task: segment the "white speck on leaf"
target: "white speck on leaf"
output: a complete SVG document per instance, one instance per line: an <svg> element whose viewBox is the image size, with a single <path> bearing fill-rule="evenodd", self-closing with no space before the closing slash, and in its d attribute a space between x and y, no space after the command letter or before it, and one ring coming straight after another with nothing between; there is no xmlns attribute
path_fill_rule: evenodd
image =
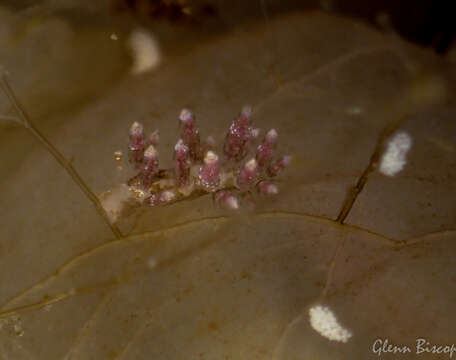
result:
<svg viewBox="0 0 456 360"><path fill-rule="evenodd" d="M319 333L322 336L332 341L344 342L345 343L351 338L352 334L349 330L345 329L342 325L340 325L331 309L325 306L317 305L310 308L309 313L310 323L313 329Z"/></svg>
<svg viewBox="0 0 456 360"><path fill-rule="evenodd" d="M381 173L387 176L394 176L403 169L406 163L406 156L412 144L411 136L404 132L400 132L395 135L388 143L387 148L385 152L382 157L379 169Z"/></svg>
<svg viewBox="0 0 456 360"><path fill-rule="evenodd" d="M131 34L128 39L127 43L132 52L133 62L131 69L131 73L134 75L138 75L156 68L161 63L161 51L157 39L149 32L143 29L136 29Z"/></svg>

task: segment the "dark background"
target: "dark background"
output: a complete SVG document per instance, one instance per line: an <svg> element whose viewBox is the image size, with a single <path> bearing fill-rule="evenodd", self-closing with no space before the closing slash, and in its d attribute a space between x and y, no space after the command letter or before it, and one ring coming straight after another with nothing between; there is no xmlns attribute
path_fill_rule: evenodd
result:
<svg viewBox="0 0 456 360"><path fill-rule="evenodd" d="M145 22L163 18L175 22L185 23L198 26L208 26L214 31L222 31L237 25L252 18L269 18L281 13L289 11L322 9L331 12L360 18L374 26L391 28L409 41L425 46L431 46L440 54L446 53L453 42L456 27L455 14L451 6L451 1L439 0L418 1L376 0L372 1L350 0L197 0L98 0L94 1L82 0L61 0L58 4L67 3L67 11L73 6L72 12L87 10L99 16L104 13L109 16L127 13ZM20 10L47 6L52 7L55 1L29 0L2 0L2 4Z"/></svg>

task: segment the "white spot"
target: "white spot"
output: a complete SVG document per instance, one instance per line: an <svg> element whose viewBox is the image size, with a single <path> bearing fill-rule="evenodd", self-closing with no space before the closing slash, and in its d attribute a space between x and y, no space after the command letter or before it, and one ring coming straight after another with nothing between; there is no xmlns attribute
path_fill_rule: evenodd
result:
<svg viewBox="0 0 456 360"><path fill-rule="evenodd" d="M147 159L154 159L158 157L158 153L156 149L153 145L149 145L145 151L144 153L144 157Z"/></svg>
<svg viewBox="0 0 456 360"><path fill-rule="evenodd" d="M227 197L225 201L228 208L233 209L235 209L234 210L239 208L239 204L237 198L235 196L231 195Z"/></svg>
<svg viewBox="0 0 456 360"><path fill-rule="evenodd" d="M138 122L135 121L131 126L129 132L131 136L138 136L143 134L143 125Z"/></svg>
<svg viewBox="0 0 456 360"><path fill-rule="evenodd" d="M185 144L182 139L179 139L174 148L176 152L181 151L181 152L185 152L188 151L188 147Z"/></svg>
<svg viewBox="0 0 456 360"><path fill-rule="evenodd" d="M114 159L117 163L118 162L122 161L123 155L122 151L120 150L118 150L114 152Z"/></svg>
<svg viewBox="0 0 456 360"><path fill-rule="evenodd" d="M352 333L348 330L344 328L340 325L331 309L325 306L317 305L310 308L309 313L309 318L310 324L314 330L318 332L322 336L332 341L337 341L346 343L351 337Z"/></svg>
<svg viewBox="0 0 456 360"><path fill-rule="evenodd" d="M271 143L276 141L278 137L278 134L276 130L275 129L270 129L266 135L266 140Z"/></svg>
<svg viewBox="0 0 456 360"><path fill-rule="evenodd" d="M406 155L410 148L412 144L412 139L407 133L403 132L399 132L388 142L387 148L385 152L382 157L379 169L381 173L387 176L393 176L402 170L406 163Z"/></svg>
<svg viewBox="0 0 456 360"><path fill-rule="evenodd" d="M167 203L165 202L169 202L175 199L176 195L174 191L168 190L164 191L160 194L160 202Z"/></svg>
<svg viewBox="0 0 456 360"><path fill-rule="evenodd" d="M132 196L131 192L126 184L122 184L117 186L110 190L105 192L98 197L111 222L116 222L121 215L127 202Z"/></svg>
<svg viewBox="0 0 456 360"><path fill-rule="evenodd" d="M161 55L161 51L157 39L149 32L143 29L135 29L130 35L127 43L132 52L133 60L133 64L131 68L131 73L134 75L142 74L155 68L160 64L162 56Z"/></svg>
<svg viewBox="0 0 456 360"><path fill-rule="evenodd" d="M218 160L218 156L212 151L208 151L205 156L204 159L204 163L207 164L212 164L217 162Z"/></svg>
<svg viewBox="0 0 456 360"><path fill-rule="evenodd" d="M253 171L257 168L258 164L257 166L257 161L253 158L249 160L245 165L245 169L249 171Z"/></svg>
<svg viewBox="0 0 456 360"><path fill-rule="evenodd" d="M179 118L184 123L189 121L192 120L193 116L193 114L190 110L186 109L182 109L180 113Z"/></svg>
<svg viewBox="0 0 456 360"><path fill-rule="evenodd" d="M110 35L110 39L114 41L117 41L118 39L118 38L117 34L113 33Z"/></svg>

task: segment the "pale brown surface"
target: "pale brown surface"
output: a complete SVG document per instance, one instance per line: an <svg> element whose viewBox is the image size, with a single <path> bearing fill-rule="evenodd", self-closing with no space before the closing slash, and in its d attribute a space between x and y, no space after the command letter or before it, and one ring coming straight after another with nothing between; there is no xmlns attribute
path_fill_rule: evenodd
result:
<svg viewBox="0 0 456 360"><path fill-rule="evenodd" d="M258 201L257 208L235 217L216 208L209 197L152 210L126 223L131 235L116 241L91 204L57 163L24 130L16 129L8 140L13 147L2 146L0 156L10 164L1 180L0 233L0 316L7 318L0 330L0 359L365 359L374 356L370 347L376 338L388 338L396 344L413 344L418 336L442 344L454 342L455 273L453 268L456 234L454 158L455 148L454 95L449 74L445 81L446 100L439 97L429 105L418 104L409 91L416 74L429 73L445 78L445 61L346 19L315 13L305 15L293 14L267 24L263 22L200 44L181 56L169 59L157 71L135 78L128 77L126 62L114 81L95 102L83 103L56 128L43 120L52 141L68 157L97 194L117 182L112 152L125 146L129 124L141 120L149 131L159 128L162 138L159 148L164 168L171 163L171 149L177 139L177 114L183 106L193 109L202 132L221 140L227 126L245 103L253 105L255 124L265 130L274 126L280 134L280 151L294 155L293 166L281 177L279 198ZM373 172L343 226L334 222L350 189L367 165L382 127L405 113L408 117L402 127L415 140L405 170L392 179ZM328 277L329 266L339 242L344 240L325 302L333 308L341 322L354 333L348 344L332 344L309 328L306 310L318 300ZM36 109L31 84L20 85L11 67L11 79L33 116L45 116ZM55 89L65 84L58 70L41 73L40 83L56 81ZM83 79L75 85L75 94L85 94ZM113 67L110 54L96 59ZM28 151L10 151L26 142ZM15 308L20 319L5 316ZM62 59L66 72L74 66ZM61 112L55 107L48 110L56 116ZM101 82L109 72L98 73ZM119 46L117 56L126 56ZM437 355L420 356L436 360ZM2 109L8 108L2 97ZM354 115L355 106L362 112Z"/></svg>

